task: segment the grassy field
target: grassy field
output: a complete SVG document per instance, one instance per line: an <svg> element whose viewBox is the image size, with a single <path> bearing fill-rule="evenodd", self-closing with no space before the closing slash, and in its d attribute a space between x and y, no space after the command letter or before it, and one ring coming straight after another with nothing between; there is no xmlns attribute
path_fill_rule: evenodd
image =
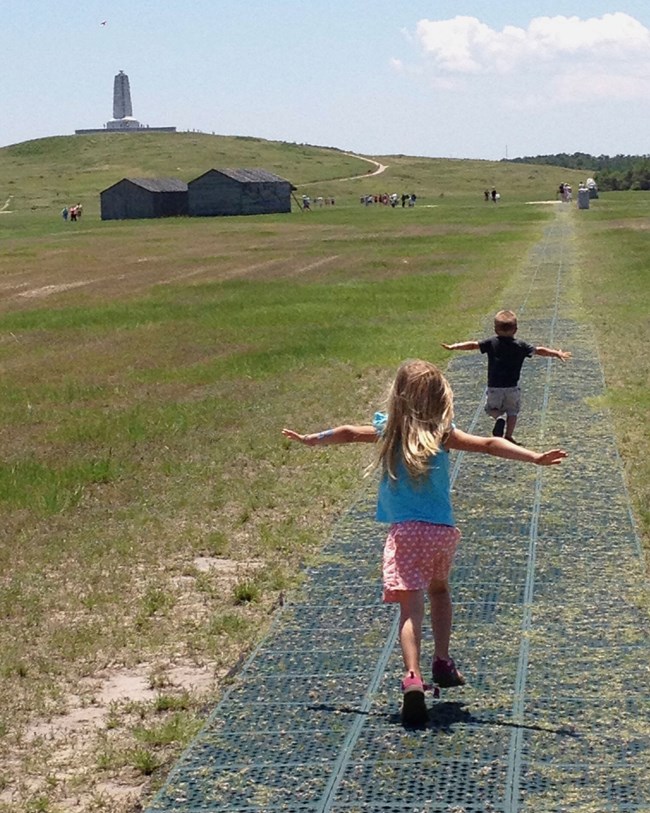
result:
<svg viewBox="0 0 650 813"><path fill-rule="evenodd" d="M551 207L523 205L526 201L553 199L557 183L582 176L547 167L378 156L389 168L380 176L338 181L368 172L369 164L335 150L191 134L49 138L0 150L0 204L10 201L0 220L0 363L2 371L0 489L0 650L0 811L130 811L151 794L244 653L266 628L283 592L297 583L302 565L317 553L332 521L350 502L369 457L365 449L323 450L316 463L281 442L281 426L311 429L343 420L364 422L379 404L394 368L404 357L421 356L446 364L439 342L471 335L501 303L500 294L551 216ZM583 276L582 299L599 335L613 410L637 511L647 538L648 364L641 351L648 339L646 198L629 194L603 199L578 224ZM194 177L212 166L261 166L292 180L302 194L336 196L336 206L280 216L101 223L98 219L98 191L127 175ZM359 206L360 193L416 191L419 205L412 209ZM64 224L57 213L64 203L83 202L83 221ZM498 206L483 203L483 189L495 184L503 196Z"/></svg>

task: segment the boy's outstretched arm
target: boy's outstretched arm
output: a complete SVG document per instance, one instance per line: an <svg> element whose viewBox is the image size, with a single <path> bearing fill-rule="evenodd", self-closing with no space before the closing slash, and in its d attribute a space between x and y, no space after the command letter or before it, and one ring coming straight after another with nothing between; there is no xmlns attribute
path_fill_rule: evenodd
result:
<svg viewBox="0 0 650 813"><path fill-rule="evenodd" d="M451 432L445 444L447 448L468 452L484 453L511 460L531 463L544 466L560 464L567 454L564 450L558 449L549 450L541 453L535 452L524 447L513 444L504 438L494 437L483 437L466 433L454 428Z"/></svg>
<svg viewBox="0 0 650 813"><path fill-rule="evenodd" d="M282 434L287 438L311 446L316 446L351 443L373 443L377 441L379 436L374 426L370 425L342 425L337 427L310 434L301 434L287 428L282 429Z"/></svg>
<svg viewBox="0 0 650 813"><path fill-rule="evenodd" d="M568 360L572 356L571 352L565 351L558 349L547 348L542 346L535 347L535 354L546 357L552 357L560 359L562 361Z"/></svg>
<svg viewBox="0 0 650 813"><path fill-rule="evenodd" d="M466 341L452 344L442 343L442 347L448 350L479 350L479 341Z"/></svg>

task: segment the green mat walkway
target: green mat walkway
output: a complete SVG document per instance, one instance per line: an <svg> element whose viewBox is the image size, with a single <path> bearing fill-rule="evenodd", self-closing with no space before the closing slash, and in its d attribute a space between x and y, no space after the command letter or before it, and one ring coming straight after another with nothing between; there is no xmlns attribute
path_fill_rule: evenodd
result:
<svg viewBox="0 0 650 813"><path fill-rule="evenodd" d="M524 406L517 435L532 448L566 447L571 456L562 466L547 470L474 455L455 455L453 472L456 512L463 535L453 579L455 610L453 653L470 684L431 702L430 724L426 730L406 731L399 724L400 659L395 608L381 604L380 561L384 530L373 521L373 485L337 525L318 566L309 572L304 589L281 610L273 626L149 807L150 813L224 811L368 811L374 813L606 813L610 811L650 811L650 704L648 606L643 557L633 522L609 416L596 405L604 383L592 330L575 318L571 221L577 213L558 204L557 213L504 300L519 311L521 336L534 343L571 349L575 357L566 364L538 357L525 363L523 383ZM456 421L460 428L486 433L490 426L482 411L484 361L478 354L454 355L449 371L457 399Z"/></svg>

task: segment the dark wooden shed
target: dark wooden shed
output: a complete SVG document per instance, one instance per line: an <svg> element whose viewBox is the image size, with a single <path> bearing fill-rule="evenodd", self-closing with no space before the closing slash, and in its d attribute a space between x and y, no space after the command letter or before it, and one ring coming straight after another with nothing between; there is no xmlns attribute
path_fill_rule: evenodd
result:
<svg viewBox="0 0 650 813"><path fill-rule="evenodd" d="M291 211L291 192L296 189L290 182L274 174L261 169L212 169L188 183L188 207L190 216L250 215L255 214L286 213Z"/></svg>
<svg viewBox="0 0 650 813"><path fill-rule="evenodd" d="M171 178L125 178L100 193L101 220L120 219L155 218L183 215L188 214L188 186L185 182Z"/></svg>

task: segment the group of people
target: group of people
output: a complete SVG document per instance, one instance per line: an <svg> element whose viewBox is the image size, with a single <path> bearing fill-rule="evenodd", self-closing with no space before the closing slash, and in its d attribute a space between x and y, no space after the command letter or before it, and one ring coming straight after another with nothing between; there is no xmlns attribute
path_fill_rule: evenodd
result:
<svg viewBox="0 0 650 813"><path fill-rule="evenodd" d="M306 195L302 195L301 204L303 210L311 210L313 204L319 207L326 206L335 206L335 197L328 197L318 196L312 201L311 197Z"/></svg>
<svg viewBox="0 0 650 813"><path fill-rule="evenodd" d="M415 206L417 199L417 195L413 193L409 194L405 193L401 194L401 196L397 193L388 194L387 192L379 195L362 195L360 198L360 203L366 206L374 204L390 205L392 208L396 208L401 200L401 207L404 208L408 207L411 208Z"/></svg>
<svg viewBox="0 0 650 813"><path fill-rule="evenodd" d="M453 421L453 392L443 373L432 363L418 359L405 361L399 366L383 411L377 412L371 422L361 425L344 424L305 435L288 428L281 430L286 438L311 446L370 442L377 447L376 463L381 475L378 489L376 519L389 525L383 556L383 599L400 605L399 637L404 667L401 714L405 727L424 726L429 718L424 693L432 687L425 682L421 668L422 625L428 596L434 647L430 670L435 687L461 687L467 681L450 654L452 611L449 577L460 534L455 522L451 500L449 450L480 453L542 466L559 465L567 455L562 448L536 452L519 444L513 437L520 408L520 373L525 359L536 355L566 360L572 355L566 351L533 345L517 338L517 317L511 310L501 310L494 318L494 335L484 339L441 345L449 351L479 351L487 356L487 383L485 412L495 420L490 436L471 435L457 428Z"/></svg>
<svg viewBox="0 0 650 813"><path fill-rule="evenodd" d="M497 192L496 188L492 188L492 190L486 189L484 191L484 200L487 202L491 201L496 204L500 199L500 193Z"/></svg>
<svg viewBox="0 0 650 813"><path fill-rule="evenodd" d="M61 212L61 215L64 221L76 221L81 219L82 213L82 205L79 203L69 207L65 205Z"/></svg>

